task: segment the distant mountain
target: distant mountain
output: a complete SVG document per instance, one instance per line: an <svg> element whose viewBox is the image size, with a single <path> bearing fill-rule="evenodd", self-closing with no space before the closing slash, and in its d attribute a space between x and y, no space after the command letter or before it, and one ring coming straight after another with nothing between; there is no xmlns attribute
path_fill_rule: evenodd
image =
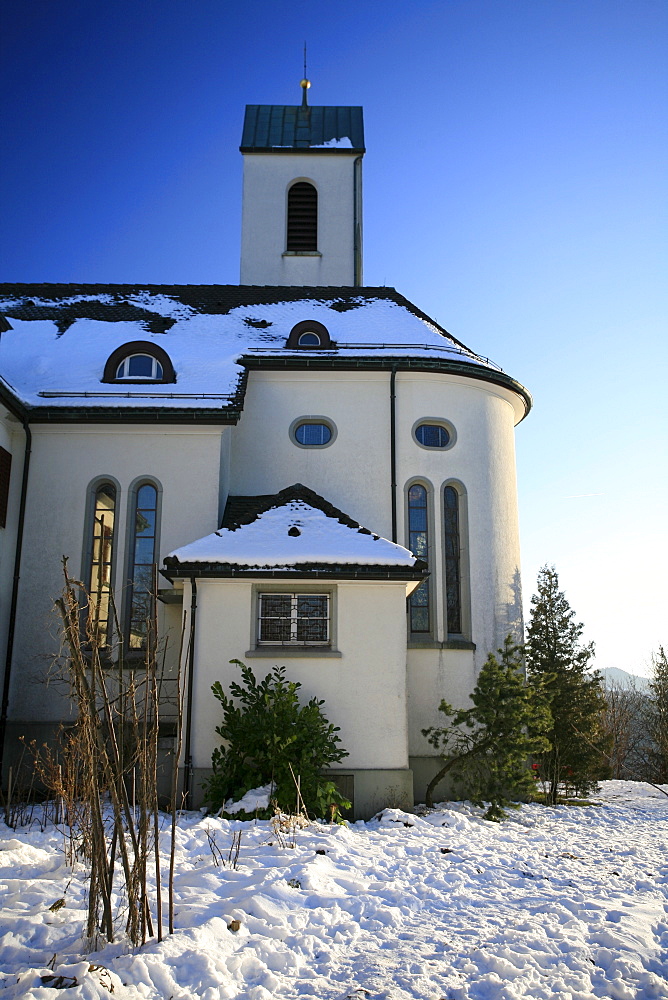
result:
<svg viewBox="0 0 668 1000"><path fill-rule="evenodd" d="M600 672L603 676L605 683L613 683L625 687L635 686L636 690L643 692L649 692L649 678L633 674L619 668L611 667L602 669Z"/></svg>

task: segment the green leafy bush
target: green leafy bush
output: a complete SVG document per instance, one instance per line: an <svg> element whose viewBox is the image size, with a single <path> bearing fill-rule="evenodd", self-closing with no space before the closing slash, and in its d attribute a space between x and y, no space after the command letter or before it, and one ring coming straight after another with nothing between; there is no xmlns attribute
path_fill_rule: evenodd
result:
<svg viewBox="0 0 668 1000"><path fill-rule="evenodd" d="M231 660L240 668L243 682L230 684L231 697L227 695L218 681L211 688L223 709L223 723L215 729L224 742L214 750L212 757L213 774L205 785L206 802L213 808L221 808L228 799L239 800L248 790L272 783L272 798L281 810L293 812L297 806L297 777L304 807L311 816L338 820L340 808L350 808L350 803L342 797L334 783L322 774L323 769L342 760L348 753L339 745L338 728L329 723L322 711L323 702L313 698L305 705L300 704L298 694L301 684L286 680L284 667L276 667L259 682L250 668L238 660Z"/></svg>

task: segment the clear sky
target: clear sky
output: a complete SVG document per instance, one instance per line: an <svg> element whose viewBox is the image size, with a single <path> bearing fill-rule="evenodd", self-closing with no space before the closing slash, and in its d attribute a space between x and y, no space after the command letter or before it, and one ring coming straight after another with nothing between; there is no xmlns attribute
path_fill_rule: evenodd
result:
<svg viewBox="0 0 668 1000"><path fill-rule="evenodd" d="M597 665L646 673L651 650L668 641L668 534L666 523L668 412L667 202L668 4L665 0L443 0L413 4L396 0L251 0L243 5L222 0L21 0L5 0L1 16L0 276L7 281L205 283L238 281L241 177L240 137L245 103L299 103L303 41L307 40L312 104L362 104L366 115L364 283L393 285L474 350L490 357L532 391L536 408L517 430L524 587L527 604L541 564L555 564L568 598L597 648Z"/></svg>

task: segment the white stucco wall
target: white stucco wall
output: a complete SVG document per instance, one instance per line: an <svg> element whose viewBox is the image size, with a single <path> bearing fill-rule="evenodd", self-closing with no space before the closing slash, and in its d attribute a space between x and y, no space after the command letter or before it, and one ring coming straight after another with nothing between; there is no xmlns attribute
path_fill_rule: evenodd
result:
<svg viewBox="0 0 668 1000"><path fill-rule="evenodd" d="M0 445L12 455L6 524L4 528L0 527L0 685L2 685L8 629L15 558L25 447L25 433L21 424L5 407L0 405Z"/></svg>
<svg viewBox="0 0 668 1000"><path fill-rule="evenodd" d="M382 372L296 372L250 372L244 411L232 437L232 461L230 475L230 493L242 495L273 493L300 481L356 519L386 537L391 534L391 511L389 485L389 374ZM337 433L334 443L324 448L301 448L292 441L289 430L296 417L321 414L334 422Z"/></svg>
<svg viewBox="0 0 668 1000"><path fill-rule="evenodd" d="M465 626L465 637L475 643L476 650L410 649L408 655L411 754L431 753L419 730L437 722L441 697L464 706L486 656L501 645L506 634L521 627L519 532L516 489L514 427L522 412L512 392L487 382L430 372L399 372L396 381L398 542L408 543L405 492L406 484L417 479L430 489L430 559L432 599L433 642L446 643L442 509L444 485L453 480L466 491L462 508ZM366 526L387 537L391 536L389 372L251 372L245 410L232 438L231 494L271 494L296 482L302 482ZM317 414L331 420L337 428L336 440L326 448L301 449L290 439L289 427L297 417ZM445 450L421 448L411 433L416 423L429 417L448 421L457 432L454 446Z"/></svg>
<svg viewBox="0 0 668 1000"><path fill-rule="evenodd" d="M354 163L359 154L335 152L328 154L321 151L312 154L284 152L273 154L244 153L241 258L241 283L268 285L326 285L341 286L354 285ZM308 181L316 187L318 194L318 250L321 256L284 256L286 245L287 190L294 180Z"/></svg>
<svg viewBox="0 0 668 1000"><path fill-rule="evenodd" d="M56 688L47 688L43 682L58 647L58 621L53 610L53 600L62 591L62 555L68 555L70 575L78 578L82 572L84 532L88 486L95 477L112 476L119 484L115 582L117 607L122 608L128 522L128 490L137 477L153 477L162 487L160 561L172 549L217 528L220 481L221 437L230 432L226 427L117 427L89 424L72 426L34 425L29 497L27 506L10 708L10 719L53 720L64 718L69 710L66 698L60 697ZM168 587L167 581L160 577L159 586Z"/></svg>
<svg viewBox="0 0 668 1000"><path fill-rule="evenodd" d="M201 580L197 582L197 610L192 738L193 767L210 768L212 748L220 741L214 730L221 720L221 707L211 693L211 685L218 679L227 691L231 681L240 679L239 669L227 662L235 657L250 664L256 677L264 677L276 663L286 666L288 679L301 682L304 702L314 696L325 701L323 711L330 722L340 727L340 738L349 755L340 766L351 768L406 768L408 764L405 654L405 614L406 584L399 582L340 582L335 585L336 646L341 657L293 656L289 647L272 656L246 657L254 630L252 592L253 582L270 591L279 581ZM186 580L183 608L190 609L190 584Z"/></svg>

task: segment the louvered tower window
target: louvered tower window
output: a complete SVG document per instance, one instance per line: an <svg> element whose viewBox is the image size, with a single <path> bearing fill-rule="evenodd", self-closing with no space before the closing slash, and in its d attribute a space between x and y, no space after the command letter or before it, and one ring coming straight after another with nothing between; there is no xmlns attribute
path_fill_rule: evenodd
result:
<svg viewBox="0 0 668 1000"><path fill-rule="evenodd" d="M288 190L287 223L287 251L317 251L317 219L318 199L317 190L312 184L305 182L297 182Z"/></svg>

